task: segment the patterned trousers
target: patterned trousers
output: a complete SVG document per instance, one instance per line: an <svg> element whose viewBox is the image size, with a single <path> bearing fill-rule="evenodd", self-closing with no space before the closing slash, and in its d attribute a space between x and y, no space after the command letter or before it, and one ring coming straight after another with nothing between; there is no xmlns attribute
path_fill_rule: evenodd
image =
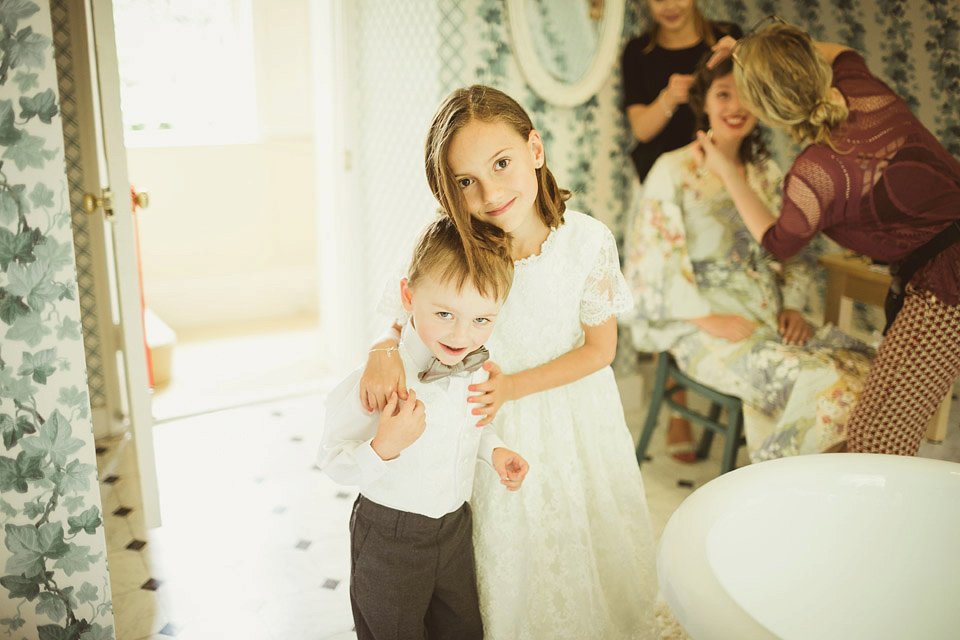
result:
<svg viewBox="0 0 960 640"><path fill-rule="evenodd" d="M960 372L960 305L946 305L930 292L908 286L903 307L883 340L869 374L859 402L848 424L848 451L905 455L916 455L928 423Z"/></svg>

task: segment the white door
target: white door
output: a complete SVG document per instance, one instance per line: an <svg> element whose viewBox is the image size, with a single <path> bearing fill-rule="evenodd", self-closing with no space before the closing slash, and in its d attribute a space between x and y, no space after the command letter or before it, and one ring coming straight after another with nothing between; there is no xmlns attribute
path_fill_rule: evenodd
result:
<svg viewBox="0 0 960 640"><path fill-rule="evenodd" d="M149 529L160 525L159 501L152 431L151 395L141 303L141 295L133 203L128 174L120 105L119 77L111 0L77 0L70 4L71 31L78 112L86 116L80 124L85 188L91 196L102 198L105 193L111 194L89 216L89 228L93 250L95 286L104 363L107 407L103 417L109 422L109 434L130 437L136 452L145 524Z"/></svg>

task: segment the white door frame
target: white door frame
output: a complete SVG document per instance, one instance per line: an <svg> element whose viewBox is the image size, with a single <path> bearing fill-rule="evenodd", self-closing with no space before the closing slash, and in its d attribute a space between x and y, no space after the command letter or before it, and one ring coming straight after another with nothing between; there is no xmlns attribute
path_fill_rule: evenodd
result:
<svg viewBox="0 0 960 640"><path fill-rule="evenodd" d="M130 434L136 453L144 519L147 529L161 524L152 430L152 403L142 314L137 247L120 105L119 77L111 0L77 0L71 3L71 28L77 84L76 93L80 122L84 181L87 192L99 196L104 187L112 192L111 215L107 218L103 206L90 216L90 233L93 252L97 313L100 327L107 405L105 412L109 435Z"/></svg>
<svg viewBox="0 0 960 640"><path fill-rule="evenodd" d="M351 43L358 41L351 30L357 23L356 12L362 10L361 3L341 0L311 0L311 38L315 113L316 185L315 192L317 216L321 329L325 336L324 352L330 355L336 378L345 374L362 361L367 347L364 329L368 322L364 315L365 302L362 296L365 289L363 216L357 205L357 174L351 165L359 139L355 83L351 83L350 72L356 66Z"/></svg>

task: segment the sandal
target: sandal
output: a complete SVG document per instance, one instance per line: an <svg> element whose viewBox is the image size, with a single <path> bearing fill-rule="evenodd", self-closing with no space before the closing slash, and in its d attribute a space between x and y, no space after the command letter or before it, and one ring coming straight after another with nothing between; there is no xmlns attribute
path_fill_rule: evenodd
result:
<svg viewBox="0 0 960 640"><path fill-rule="evenodd" d="M694 463L697 459L697 448L693 441L689 423L683 418L671 416L668 429L666 451L673 458L678 461L686 463ZM686 432L681 435L691 438L688 440L682 440L678 442L671 443L670 440L675 425L684 424L686 428L682 430Z"/></svg>
<svg viewBox="0 0 960 640"><path fill-rule="evenodd" d="M687 441L666 445L666 452L675 459L681 462L688 463L696 462L697 458L696 447L692 441Z"/></svg>

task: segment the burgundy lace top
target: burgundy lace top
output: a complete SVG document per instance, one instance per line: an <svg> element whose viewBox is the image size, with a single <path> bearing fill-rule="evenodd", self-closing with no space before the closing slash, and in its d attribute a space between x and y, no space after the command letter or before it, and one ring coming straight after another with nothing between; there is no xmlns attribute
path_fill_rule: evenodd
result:
<svg viewBox="0 0 960 640"><path fill-rule="evenodd" d="M833 61L834 84L847 100L850 114L846 123L833 131L833 140L840 153L821 143L808 146L797 158L784 179L782 212L775 224L767 230L761 243L780 261L794 254L820 231L847 248L881 262L898 263L960 216L960 164L913 115L906 103L868 70L863 58L854 51L844 51ZM958 304L960 296L960 243L955 243L918 270L910 282L917 287L930 290L947 304Z"/></svg>

